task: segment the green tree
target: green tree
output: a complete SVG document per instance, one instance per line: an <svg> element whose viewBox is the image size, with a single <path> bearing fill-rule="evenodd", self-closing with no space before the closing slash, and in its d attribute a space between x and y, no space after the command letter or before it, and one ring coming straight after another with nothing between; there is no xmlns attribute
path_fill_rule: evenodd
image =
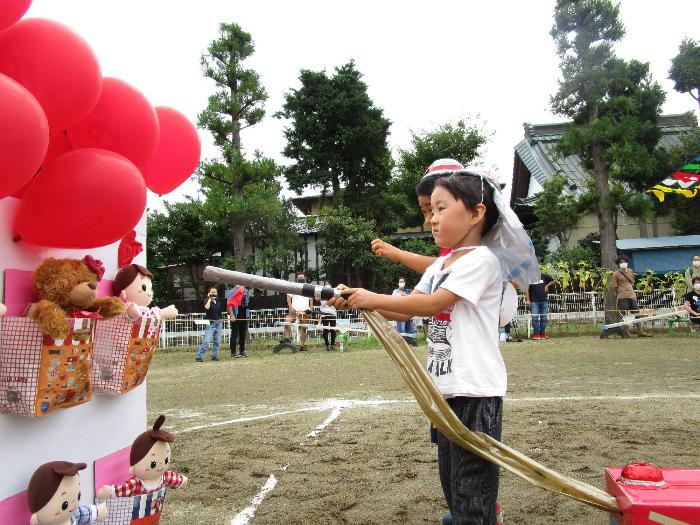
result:
<svg viewBox="0 0 700 525"><path fill-rule="evenodd" d="M639 195L641 188L656 176L658 167L653 152L660 136L657 124L660 108L666 96L660 86L651 80L648 64L634 60L627 62L616 57L612 45L624 36L624 28L619 18L619 7L608 0L557 0L552 33L561 62L562 78L559 82L559 90L552 98L553 111L573 119L573 123L565 132L559 144L561 155L580 155L582 162L592 176L589 187L590 201L598 216L601 246L601 259L603 266L613 267L616 256L616 227L617 209L623 205L628 215L641 216L650 213L651 203Z"/></svg>
<svg viewBox="0 0 700 525"><path fill-rule="evenodd" d="M173 203L165 203L166 213L152 211L147 214L147 255L150 269L154 276L155 297L158 302L174 298L174 290L165 266L180 265L186 271L197 298L203 299L206 285L198 269L202 262L209 261L214 253L221 252L230 240L230 229L220 227L208 218L203 203L189 199L183 202Z"/></svg>
<svg viewBox="0 0 700 525"><path fill-rule="evenodd" d="M399 200L395 204L399 206L403 226L420 226L423 222L423 217L416 204L415 188L429 165L434 161L441 158L453 158L466 166L479 158L481 148L488 142L488 135L477 122L469 122L462 119L454 123L445 123L432 130L415 133L411 132L411 147L398 152L398 175L391 183L392 194L399 196Z"/></svg>
<svg viewBox="0 0 700 525"><path fill-rule="evenodd" d="M244 270L245 226L252 216L247 213L253 208L244 203L244 189L249 185L263 181L268 182L273 162L257 155L254 161L247 161L242 155L241 130L254 125L261 121L264 115L263 105L268 95L261 85L257 72L244 67L243 62L253 54L254 48L251 36L235 24L221 23L219 29L219 37L210 44L200 60L204 75L214 81L217 90L209 97L207 106L198 119L199 126L211 132L222 158L204 161L199 168L200 180L206 191L215 192L215 185L221 185L220 193L228 198L230 213L228 217L233 233L233 251L236 270Z"/></svg>
<svg viewBox="0 0 700 525"><path fill-rule="evenodd" d="M392 169L392 161L387 142L390 123L383 115L383 111L374 105L367 92L367 87L353 61L337 68L331 77L324 71L302 70L299 77L302 87L288 91L282 110L275 115L289 120L289 125L284 132L287 142L282 154L294 161L283 171L291 190L299 192L306 188L319 187L324 195L331 194L336 204L342 204L363 216L373 217L380 226L387 222L384 200Z"/></svg>
<svg viewBox="0 0 700 525"><path fill-rule="evenodd" d="M324 210L319 214L318 229L322 242L318 247L319 253L324 263L326 275L333 276L347 284L362 286L368 281L367 277L373 272L377 259L371 251L370 244L375 235L376 226L372 218L358 217L348 208L342 205L337 205L333 208Z"/></svg>
<svg viewBox="0 0 700 525"><path fill-rule="evenodd" d="M684 93L689 93L700 107L700 44L692 39L685 38L680 45L678 55L672 59L672 65L669 71L669 78L675 82L674 89L679 92Z"/></svg>
<svg viewBox="0 0 700 525"><path fill-rule="evenodd" d="M534 205L534 213L538 220L537 227L542 234L549 238L554 237L558 239L559 247L564 248L568 242L572 229L581 216L576 198L565 193L564 189L567 184L568 180L565 176L558 174L544 182L544 190L537 195Z"/></svg>

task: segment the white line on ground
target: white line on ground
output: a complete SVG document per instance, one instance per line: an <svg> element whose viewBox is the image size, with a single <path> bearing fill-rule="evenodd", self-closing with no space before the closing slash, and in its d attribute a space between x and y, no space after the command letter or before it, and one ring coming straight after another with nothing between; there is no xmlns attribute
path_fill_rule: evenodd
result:
<svg viewBox="0 0 700 525"><path fill-rule="evenodd" d="M256 511L269 492L271 492L275 487L278 481L275 475L271 474L263 486L260 492L251 500L251 504L236 515L230 522L231 525L247 525L254 516ZM288 465L280 469L283 471L287 470Z"/></svg>
<svg viewBox="0 0 700 525"><path fill-rule="evenodd" d="M275 417L297 413L324 410L325 406L321 406L317 407L314 407L278 412L257 416L244 417L231 420L210 423L187 428L177 431L177 433L186 433L209 428L253 421L267 419Z"/></svg>
<svg viewBox="0 0 700 525"><path fill-rule="evenodd" d="M336 419L341 415L343 407L337 406L332 410L330 415L319 425L312 431L305 436L307 437L317 437L320 433L322 431Z"/></svg>
<svg viewBox="0 0 700 525"><path fill-rule="evenodd" d="M352 400L330 399L316 405L299 409L276 412L257 416L252 416L194 426L176 431L180 433L187 433L199 430L266 419L298 413L307 412L323 411L329 408L342 410L344 408L354 406L377 406L401 403L415 403L414 398L409 399L389 400ZM504 402L539 402L562 401L628 401L662 399L700 399L700 394L678 394L661 393L653 394L626 396L558 396L526 397L518 398L506 397ZM325 421L319 426L321 430L341 414L332 412L327 423ZM315 437L315 434L307 437Z"/></svg>
<svg viewBox="0 0 700 525"><path fill-rule="evenodd" d="M298 412L332 408L331 413L326 419L311 432L306 437L315 437L341 415L343 409L355 405L366 405L375 406L408 402L414 401L410 399L404 400L349 400L327 399L320 406L292 411L281 412L267 416L260 416L249 418L242 418L233 421L247 420L247 421ZM231 525L247 525L250 520L254 518L256 511L268 493L274 489L278 480L272 473L259 493L253 499L250 505L237 514L231 521ZM192 429L205 428L213 425L203 425ZM285 471L289 465L280 470ZM222 422L221 424L227 424L232 422Z"/></svg>
<svg viewBox="0 0 700 525"><path fill-rule="evenodd" d="M256 416L252 416L223 421L204 424L186 428L181 430L177 430L177 433L187 433L199 430L228 425L260 420L297 413L321 411L331 408L339 407L343 408L354 405L363 406L378 406L387 404L406 403L413 403L414 399L396 400L354 400L328 399L320 403L307 407L291 410L277 412Z"/></svg>
<svg viewBox="0 0 700 525"><path fill-rule="evenodd" d="M700 399L700 394L676 394L660 393L658 394L635 395L629 396L563 396L541 397L505 398L505 402L524 402L569 401L593 401L597 400L616 401L614 400L623 401L659 399Z"/></svg>

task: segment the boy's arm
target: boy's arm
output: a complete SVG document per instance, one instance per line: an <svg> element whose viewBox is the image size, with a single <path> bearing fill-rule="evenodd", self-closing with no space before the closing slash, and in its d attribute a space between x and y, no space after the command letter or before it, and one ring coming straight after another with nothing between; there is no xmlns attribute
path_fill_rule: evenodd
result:
<svg viewBox="0 0 700 525"><path fill-rule="evenodd" d="M371 242L371 247L375 255L386 258L394 262L401 264L418 273L423 274L429 266L435 262L436 257L419 255L406 251L400 249L380 239L376 239Z"/></svg>
<svg viewBox="0 0 700 525"><path fill-rule="evenodd" d="M409 296L396 297L370 292L364 289L349 289L347 303L351 308L360 309L370 309L379 311L383 315L389 315L391 319L395 319L395 314L403 317L395 320L407 320L415 316L433 316L449 308L460 300L459 296L444 288L439 288L436 292L427 295L415 290Z"/></svg>

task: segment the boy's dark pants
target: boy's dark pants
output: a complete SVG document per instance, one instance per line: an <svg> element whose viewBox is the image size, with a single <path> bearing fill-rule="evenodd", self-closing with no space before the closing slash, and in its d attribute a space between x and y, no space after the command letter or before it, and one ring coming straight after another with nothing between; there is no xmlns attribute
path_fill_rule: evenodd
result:
<svg viewBox="0 0 700 525"><path fill-rule="evenodd" d="M438 431L438 456L441 485L452 516L454 525L496 525L496 503L498 490L499 468L492 463L488 462L452 443ZM500 441L502 424L502 407L503 401L501 397L474 398L470 397L459 397L446 400L458 418L469 430L482 432Z"/></svg>

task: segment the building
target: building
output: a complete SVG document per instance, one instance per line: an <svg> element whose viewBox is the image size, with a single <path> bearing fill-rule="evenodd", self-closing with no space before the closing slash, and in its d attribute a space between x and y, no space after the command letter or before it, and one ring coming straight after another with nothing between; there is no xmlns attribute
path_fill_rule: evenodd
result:
<svg viewBox="0 0 700 525"><path fill-rule="evenodd" d="M532 208L537 194L542 191L545 181L557 174L563 174L568 181L565 191L571 195L578 196L582 194L585 188L585 179L587 175L579 157L575 155L560 159L556 154L556 145L569 123L543 124L532 125L524 124L525 137L515 147L510 204L526 227L532 226L536 221ZM617 235L619 239L625 239L670 236L674 233L671 224L672 216L656 217L649 223L640 222L627 216L621 211L618 216ZM695 127L695 121L690 114L662 115L658 121L661 132L660 145L665 146L677 145L680 141L679 134L691 130ZM572 230L567 246L575 246L577 241L592 233L598 233L598 218L593 212L583 216ZM659 174L660 181L664 174Z"/></svg>
<svg viewBox="0 0 700 525"><path fill-rule="evenodd" d="M616 244L618 251L630 259L630 267L638 274L642 274L647 270L651 270L658 275L673 271L684 272L686 268L690 266L693 256L700 255L700 235L681 236L648 238L626 239L618 240Z"/></svg>

